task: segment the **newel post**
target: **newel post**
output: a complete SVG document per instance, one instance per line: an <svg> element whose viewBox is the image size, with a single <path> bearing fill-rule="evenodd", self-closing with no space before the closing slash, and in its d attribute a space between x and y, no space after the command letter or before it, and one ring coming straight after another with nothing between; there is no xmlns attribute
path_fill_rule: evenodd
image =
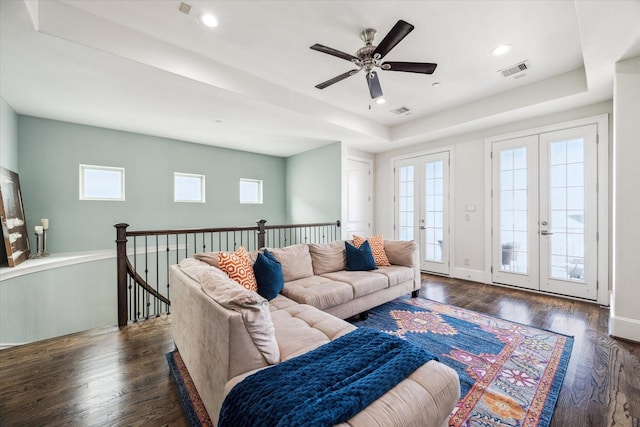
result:
<svg viewBox="0 0 640 427"><path fill-rule="evenodd" d="M117 231L116 245L117 249L117 293L118 315L118 326L121 327L127 325L128 321L127 304L127 245L126 230L129 225L124 223L114 224Z"/></svg>
<svg viewBox="0 0 640 427"><path fill-rule="evenodd" d="M258 231L258 249L261 248L265 247L265 237L266 233L265 229L265 225L267 221L263 219L257 221Z"/></svg>

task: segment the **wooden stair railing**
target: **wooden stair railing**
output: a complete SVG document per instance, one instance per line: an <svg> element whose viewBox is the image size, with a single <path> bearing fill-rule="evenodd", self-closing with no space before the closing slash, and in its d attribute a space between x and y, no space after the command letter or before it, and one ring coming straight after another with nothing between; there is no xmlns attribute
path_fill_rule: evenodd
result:
<svg viewBox="0 0 640 427"><path fill-rule="evenodd" d="M266 226L266 220L259 220L255 226L137 231L126 231L129 225L124 223L115 224L116 232L117 262L117 287L118 325L122 327L131 321L135 322L164 314L170 314L169 266L178 263L184 258L192 256L197 252L218 251L235 251L239 246L243 246L248 250L256 250L263 247L281 247L299 243L324 243L340 239L339 222ZM160 280L164 280L165 292L161 291ZM165 257L160 256L161 251L165 251Z"/></svg>

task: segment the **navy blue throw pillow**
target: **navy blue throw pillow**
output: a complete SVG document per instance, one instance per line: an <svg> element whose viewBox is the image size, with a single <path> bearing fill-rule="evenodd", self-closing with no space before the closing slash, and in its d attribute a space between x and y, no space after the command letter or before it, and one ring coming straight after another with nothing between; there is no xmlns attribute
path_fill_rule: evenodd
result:
<svg viewBox="0 0 640 427"><path fill-rule="evenodd" d="M377 269L370 246L369 242L366 241L358 248L345 241L347 266L346 271L365 271Z"/></svg>
<svg viewBox="0 0 640 427"><path fill-rule="evenodd" d="M256 261L253 266L254 272L258 286L258 293L269 301L274 298L279 294L283 287L284 281L281 264L277 260L266 248L263 253L259 253Z"/></svg>

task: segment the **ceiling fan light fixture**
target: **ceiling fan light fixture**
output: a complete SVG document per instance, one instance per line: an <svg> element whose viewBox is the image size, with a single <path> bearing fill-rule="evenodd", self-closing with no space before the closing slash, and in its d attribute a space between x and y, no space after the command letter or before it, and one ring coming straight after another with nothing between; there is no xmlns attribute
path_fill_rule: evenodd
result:
<svg viewBox="0 0 640 427"><path fill-rule="evenodd" d="M501 44L495 48L491 51L492 55L496 56L500 56L507 53L508 52L512 49L512 45L508 44Z"/></svg>
<svg viewBox="0 0 640 427"><path fill-rule="evenodd" d="M200 21L206 26L212 28L213 28L218 26L218 22L216 17L212 14L207 12L202 12L199 16Z"/></svg>

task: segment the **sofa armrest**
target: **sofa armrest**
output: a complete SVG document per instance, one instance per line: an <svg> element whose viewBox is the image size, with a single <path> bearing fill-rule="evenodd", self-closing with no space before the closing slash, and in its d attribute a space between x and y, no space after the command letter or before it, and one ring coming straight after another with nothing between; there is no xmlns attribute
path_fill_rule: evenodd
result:
<svg viewBox="0 0 640 427"><path fill-rule="evenodd" d="M414 268L414 290L419 290L421 286L420 265L419 252L415 241L385 240L384 245L385 252L389 261L393 265L398 265L410 267Z"/></svg>
<svg viewBox="0 0 640 427"><path fill-rule="evenodd" d="M180 270L179 266L173 265L170 269L171 303L171 325L174 341L212 420L217 424L217 418L224 398L224 385L230 378L252 369L268 366L258 349L254 345L245 327L240 313L223 307L203 292L200 284Z"/></svg>

